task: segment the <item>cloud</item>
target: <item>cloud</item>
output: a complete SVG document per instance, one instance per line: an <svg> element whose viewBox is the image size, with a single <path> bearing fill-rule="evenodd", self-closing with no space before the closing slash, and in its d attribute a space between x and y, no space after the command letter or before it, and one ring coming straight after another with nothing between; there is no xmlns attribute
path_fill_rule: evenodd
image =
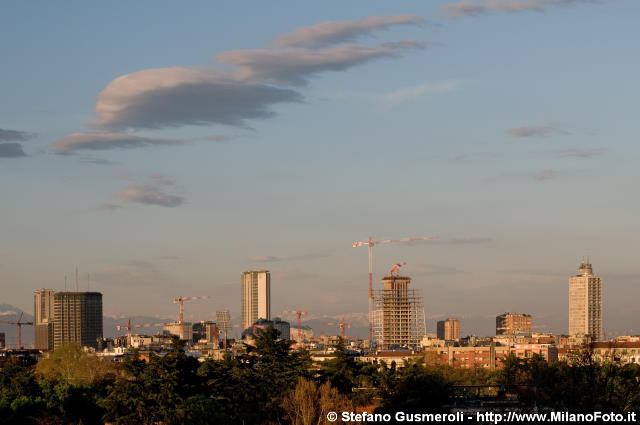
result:
<svg viewBox="0 0 640 425"><path fill-rule="evenodd" d="M151 262L139 260L130 260L103 269L97 272L91 272L90 277L92 282L96 282L103 285L114 286L132 287L147 286L152 286L156 285L163 280L163 273Z"/></svg>
<svg viewBox="0 0 640 425"><path fill-rule="evenodd" d="M561 134L566 135L570 133L556 127L550 126L524 126L521 127L510 129L506 132L515 137L525 138L532 137L545 137L549 136L553 134Z"/></svg>
<svg viewBox="0 0 640 425"><path fill-rule="evenodd" d="M283 258L272 256L262 255L258 255L249 259L249 262L255 263L272 262L276 262L281 261L284 259Z"/></svg>
<svg viewBox="0 0 640 425"><path fill-rule="evenodd" d="M22 157L26 156L20 143L0 143L0 158L11 158Z"/></svg>
<svg viewBox="0 0 640 425"><path fill-rule="evenodd" d="M267 50L242 50L228 51L217 54L215 58L219 63L236 67L235 75L239 80L248 81L261 81L279 85L303 86L308 83L308 79L322 72L333 71L341 71L376 59L394 57L409 49L420 49L427 47L425 43L408 40L403 42L382 44L374 47L350 44L321 49L298 48Z"/></svg>
<svg viewBox="0 0 640 425"><path fill-rule="evenodd" d="M224 142L229 141L235 139L235 137L233 136L222 135L214 134L215 135L210 135L199 138L199 140L211 141L218 142Z"/></svg>
<svg viewBox="0 0 640 425"><path fill-rule="evenodd" d="M405 14L398 15L374 16L358 20L348 21L327 21L311 26L298 28L292 32L283 34L277 37L272 44L277 47L291 47L291 46L316 48L354 40L359 37L366 35L375 30L383 30L395 25L418 25L423 23L424 19L418 16Z"/></svg>
<svg viewBox="0 0 640 425"><path fill-rule="evenodd" d="M135 183L128 185L126 189L115 194L114 197L122 202L129 203L137 203L149 205L154 205L166 207L177 207L184 203L184 197L172 194L166 193L167 187L175 185L173 181L163 177L156 177L152 183Z"/></svg>
<svg viewBox="0 0 640 425"><path fill-rule="evenodd" d="M547 169L539 172L534 175L534 179L538 181L549 180L554 178L557 177L557 172L551 169Z"/></svg>
<svg viewBox="0 0 640 425"><path fill-rule="evenodd" d="M21 131L5 129L0 129L0 141L26 141L34 137L33 134Z"/></svg>
<svg viewBox="0 0 640 425"><path fill-rule="evenodd" d="M556 150L553 152L562 157L585 158L597 157L604 153L604 149L600 148L572 148L568 149L560 150Z"/></svg>
<svg viewBox="0 0 640 425"><path fill-rule="evenodd" d="M400 242L406 245L416 245L427 244L431 245L450 244L458 245L463 244L478 244L490 242L494 239L486 237L458 237L456 238L439 238L435 239L421 240L410 241Z"/></svg>
<svg viewBox="0 0 640 425"><path fill-rule="evenodd" d="M267 119L275 116L274 106L283 103L301 103L304 98L299 92L283 86L305 86L309 79L323 72L340 71L381 58L397 57L410 50L426 48L427 43L410 40L367 46L354 44L325 47L330 44L350 40L374 30L387 28L392 25L416 25L424 22L422 18L410 14L372 17L350 22L330 22L303 28L277 38L275 44L280 47L264 49L223 51L215 55L214 59L220 67L184 67L180 66L142 70L121 76L113 80L98 94L95 108L96 118L89 126L98 131L123 132L141 129L154 129L196 125L208 125L217 124L248 128L250 120ZM159 144L147 138L139 139L121 135L118 141L102 144L98 141L83 145L85 149L90 145L106 149L112 146L127 147ZM66 138L56 142L56 149L66 151ZM206 139L218 141L228 140L224 135Z"/></svg>
<svg viewBox="0 0 640 425"><path fill-rule="evenodd" d="M112 165L116 163L113 161L100 158L96 158L86 157L80 160L81 162L99 165Z"/></svg>
<svg viewBox="0 0 640 425"><path fill-rule="evenodd" d="M173 139L150 138L118 133L108 133L91 132L87 133L75 133L57 140L51 144L50 149L56 153L65 154L80 150L103 150L133 148L158 145L179 145L188 143L188 141Z"/></svg>
<svg viewBox="0 0 640 425"><path fill-rule="evenodd" d="M195 69L180 67L172 68L148 69L119 77L109 83L105 89L98 94L98 101L96 105L97 119L91 126L97 128L121 130L128 129L175 127L187 125L198 125L221 124L240 127L247 127L246 121L250 119L264 119L273 117L275 113L271 107L279 103L302 102L302 95L292 90L234 80L230 76L211 69Z"/></svg>
<svg viewBox="0 0 640 425"><path fill-rule="evenodd" d="M253 257L249 259L249 262L259 263L262 262L270 262L289 261L308 260L312 260L320 258L325 258L330 256L330 251L325 250L323 251L313 252L305 254L296 255L283 257L279 257L266 255L258 255Z"/></svg>
<svg viewBox="0 0 640 425"><path fill-rule="evenodd" d="M393 105L413 100L427 94L434 94L452 91L460 87L461 83L459 81L451 80L434 83L426 83L411 87L408 87L400 89L383 96L382 101L389 105Z"/></svg>
<svg viewBox="0 0 640 425"><path fill-rule="evenodd" d="M100 210L105 211L114 211L123 207L120 205L108 203L104 203L98 206L99 211Z"/></svg>
<svg viewBox="0 0 640 425"><path fill-rule="evenodd" d="M492 12L508 12L512 13L517 12L530 11L543 12L547 6L567 6L575 4L597 3L599 0L488 0L481 2L474 2L465 0L443 5L441 7L445 17L451 19L456 19L466 17L471 17Z"/></svg>

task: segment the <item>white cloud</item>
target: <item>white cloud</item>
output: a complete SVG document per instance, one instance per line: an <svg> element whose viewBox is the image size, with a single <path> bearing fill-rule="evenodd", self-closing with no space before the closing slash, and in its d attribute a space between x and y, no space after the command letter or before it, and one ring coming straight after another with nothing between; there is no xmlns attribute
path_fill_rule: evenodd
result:
<svg viewBox="0 0 640 425"><path fill-rule="evenodd" d="M481 2L477 2L464 0L453 3L449 3L441 6L441 9L446 17L450 19L456 19L464 17L470 17L492 12L511 12L534 11L541 12L545 10L547 6L558 6L585 3L595 3L599 0L489 0Z"/></svg>
<svg viewBox="0 0 640 425"><path fill-rule="evenodd" d="M311 26L298 28L292 32L283 34L279 36L274 40L273 45L277 47L301 46L302 47L324 47L328 45L354 40L375 30L387 29L392 26L399 25L418 25L424 22L424 19L418 16L405 14L398 15L374 16L358 20L348 21L327 21Z"/></svg>
<svg viewBox="0 0 640 425"><path fill-rule="evenodd" d="M228 51L217 54L214 58L220 63L236 67L235 77L243 81L261 81L281 85L303 86L307 84L308 79L322 72L333 71L341 71L377 59L398 56L403 50L424 48L427 44L411 41L395 43L386 43L374 47L351 44L319 49L298 48L253 50L240 50Z"/></svg>
<svg viewBox="0 0 640 425"><path fill-rule="evenodd" d="M22 131L6 129L0 129L0 141L27 141L35 136L29 133Z"/></svg>
<svg viewBox="0 0 640 425"><path fill-rule="evenodd" d="M167 193L167 188L176 184L171 180L167 179L162 175L159 177L154 177L154 181L150 183L135 183L128 185L126 189L113 195L115 198L122 202L129 203L136 203L161 206L166 207L176 207L180 205L184 202L184 197L175 194Z"/></svg>
<svg viewBox="0 0 640 425"><path fill-rule="evenodd" d="M566 135L570 133L557 127L551 126L525 126L521 127L510 129L506 132L515 137L525 138L530 137L545 137L549 136L553 134L559 134Z"/></svg>
<svg viewBox="0 0 640 425"><path fill-rule="evenodd" d="M124 129L173 127L188 125L222 124L247 128L246 120L271 118L276 113L270 108L277 103L299 102L303 99L300 94L292 90L234 80L231 76L211 69L196 69L180 67L143 70L122 76L114 80L99 94L96 106L97 119L91 126L95 128Z"/></svg>
<svg viewBox="0 0 640 425"><path fill-rule="evenodd" d="M460 81L450 80L434 83L424 83L416 86L403 88L382 96L383 103L392 106L401 103L414 100L425 95L443 93L455 90L460 87L461 83Z"/></svg>
<svg viewBox="0 0 640 425"><path fill-rule="evenodd" d="M91 132L87 133L75 133L57 140L50 146L51 150L57 153L68 153L79 150L104 150L124 148L133 148L158 145L180 145L190 142L182 140L142 137L119 133L106 133Z"/></svg>
<svg viewBox="0 0 640 425"><path fill-rule="evenodd" d="M557 172L551 169L547 169L539 172L534 175L534 179L540 181L548 180L553 179L557 176Z"/></svg>

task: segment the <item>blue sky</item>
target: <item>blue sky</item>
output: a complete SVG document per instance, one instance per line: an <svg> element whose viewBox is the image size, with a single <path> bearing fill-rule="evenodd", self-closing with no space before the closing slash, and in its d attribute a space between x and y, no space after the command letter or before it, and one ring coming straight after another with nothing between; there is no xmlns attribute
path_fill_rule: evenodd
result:
<svg viewBox="0 0 640 425"><path fill-rule="evenodd" d="M272 270L272 311L303 309L315 317L344 315L356 323L367 309L367 250L351 248L352 241L438 235L441 242L380 246L374 250L375 285L395 262L407 261L404 271L424 293L430 332L439 316L462 317L462 333L490 333L492 317L505 311L531 312L536 323L567 332L568 279L583 256L590 255L596 272L603 276L604 327L609 334L640 331L638 300L638 158L638 20L640 8L634 1L513 0L509 1L367 2L301 4L297 2L189 3L143 1L117 6L96 2L6 2L0 15L0 189L3 195L0 253L0 300L30 310L34 288L63 289L65 273L72 282L76 264L84 287L89 273L92 288L104 292L104 311L110 315L174 314L173 296L209 295L213 298L187 306L187 317L209 319L215 309L228 308L238 317L240 272L251 269Z"/></svg>

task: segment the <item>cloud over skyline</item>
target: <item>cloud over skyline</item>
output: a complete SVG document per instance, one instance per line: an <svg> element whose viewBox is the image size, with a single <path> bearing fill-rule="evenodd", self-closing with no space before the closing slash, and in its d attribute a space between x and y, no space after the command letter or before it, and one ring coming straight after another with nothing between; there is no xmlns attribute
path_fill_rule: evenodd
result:
<svg viewBox="0 0 640 425"><path fill-rule="evenodd" d="M57 153L69 153L80 150L101 150L120 149L135 148L158 145L179 145L189 143L189 141L174 139L168 139L144 137L118 133L74 133L57 140L50 146L51 150Z"/></svg>
<svg viewBox="0 0 640 425"><path fill-rule="evenodd" d="M196 125L222 124L239 127L248 127L247 120L269 118L275 116L272 106L279 103L302 102L302 96L293 90L264 85L236 81L229 76L212 69L196 69L180 67L148 69L119 77L108 84L106 88L98 94L98 101L96 105L97 119L90 127L116 130L139 129L150 129Z"/></svg>
<svg viewBox="0 0 640 425"><path fill-rule="evenodd" d="M553 134L557 134L566 135L570 133L557 127L551 126L522 126L524 127L513 128L508 130L507 133L515 137L524 138L533 137L537 137L541 138L549 136Z"/></svg>
<svg viewBox="0 0 640 425"><path fill-rule="evenodd" d="M0 158L13 158L22 157L26 156L21 144L19 143L0 143Z"/></svg>
<svg viewBox="0 0 640 425"><path fill-rule="evenodd" d="M349 21L326 21L311 26L301 27L291 32L277 36L272 45L276 47L310 47L317 48L339 43L352 41L373 31L387 29L392 26L401 25L420 25L425 21L424 18L415 15L405 14L400 14L396 15L374 16L362 19Z"/></svg>
<svg viewBox="0 0 640 425"><path fill-rule="evenodd" d="M510 13L528 11L544 12L547 6L567 6L575 4L597 3L599 0L488 0L480 2L463 0L453 3L449 3L441 6L441 10L446 18L451 19L456 19L466 17L471 17L492 12L506 12Z"/></svg>
<svg viewBox="0 0 640 425"><path fill-rule="evenodd" d="M5 129L0 128L0 141L26 141L34 137L32 134L27 132L15 130Z"/></svg>
<svg viewBox="0 0 640 425"><path fill-rule="evenodd" d="M320 49L301 48L250 50L234 50L219 53L215 55L216 61L222 64L238 67L234 74L239 81L260 81L279 85L306 86L310 78L322 72L333 71L341 71L380 58L394 57L407 50L423 49L427 44L408 40L404 42L386 43L373 47L355 44L343 45Z"/></svg>
<svg viewBox="0 0 640 425"><path fill-rule="evenodd" d="M557 173L555 170L551 169L546 169L539 172L534 175L534 179L538 181L542 181L554 179L556 176L557 178Z"/></svg>
<svg viewBox="0 0 640 425"><path fill-rule="evenodd" d="M148 205L153 205L165 207L176 207L182 205L185 197L168 193L168 189L176 183L172 180L168 179L163 175L155 175L151 177L155 180L149 183L137 183L129 184L126 189L115 194L114 197L120 201L126 203L136 203Z"/></svg>

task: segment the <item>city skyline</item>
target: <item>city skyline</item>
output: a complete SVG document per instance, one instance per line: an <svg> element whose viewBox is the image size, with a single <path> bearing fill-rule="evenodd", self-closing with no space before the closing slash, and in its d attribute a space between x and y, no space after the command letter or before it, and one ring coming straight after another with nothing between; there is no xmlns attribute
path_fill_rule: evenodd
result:
<svg viewBox="0 0 640 425"><path fill-rule="evenodd" d="M375 248L374 289L393 263L406 262L405 272L424 296L428 332L435 332L435 321L456 316L463 334L476 333L467 326L478 321L478 329L490 329L496 315L508 310L532 314L534 323L567 332L568 279L582 256L590 255L605 283L601 320L607 334L640 332L639 275L634 254L640 202L634 195L639 151L635 126L638 59L632 53L639 35L637 3L622 1L523 2L519 11L501 9L498 2L409 2L399 5L380 2L282 7L276 14L267 4L255 3L250 14L245 7L194 2L189 8L166 2L139 1L126 12L105 4L9 4L2 13L0 27L6 60L0 81L0 189L3 195L0 254L0 301L31 312L34 289L62 289L78 264L80 287L103 293L105 316L156 315L176 318L175 296L212 296L211 301L188 305L185 318L213 319L215 310L228 309L239 319L238 274L245 270L270 269L272 311L306 310L310 316L359 317L367 323L367 253L350 245L356 240L435 236L440 239Z"/></svg>

